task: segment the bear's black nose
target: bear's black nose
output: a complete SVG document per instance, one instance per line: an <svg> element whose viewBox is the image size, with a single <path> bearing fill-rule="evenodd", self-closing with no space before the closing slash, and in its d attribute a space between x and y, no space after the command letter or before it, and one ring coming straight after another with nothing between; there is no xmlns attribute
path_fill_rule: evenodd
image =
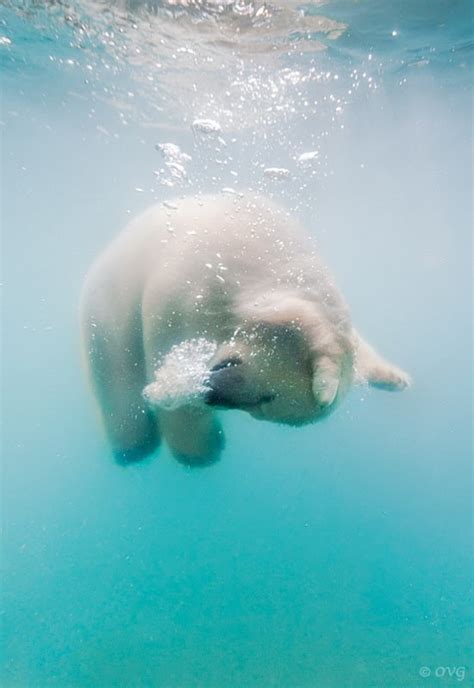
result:
<svg viewBox="0 0 474 688"><path fill-rule="evenodd" d="M209 377L206 383L207 391L204 398L206 404L213 406L220 406L226 408L238 408L241 396L244 386L244 376L240 367L241 359L237 358L228 358L221 361L211 368Z"/></svg>

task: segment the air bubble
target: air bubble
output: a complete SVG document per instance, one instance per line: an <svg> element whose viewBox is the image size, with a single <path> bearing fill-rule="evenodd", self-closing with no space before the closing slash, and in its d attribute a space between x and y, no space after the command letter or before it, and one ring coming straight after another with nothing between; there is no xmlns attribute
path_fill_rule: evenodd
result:
<svg viewBox="0 0 474 688"><path fill-rule="evenodd" d="M281 181L290 177L290 172L287 168L269 167L265 168L263 173L265 177L269 178L274 180Z"/></svg>
<svg viewBox="0 0 474 688"><path fill-rule="evenodd" d="M217 134L221 133L222 129L220 124L216 121L211 119L195 119L192 124L191 127L194 133L198 133L204 135L210 135Z"/></svg>
<svg viewBox="0 0 474 688"><path fill-rule="evenodd" d="M305 166L312 163L313 162L319 158L319 151L309 151L299 155L297 159L297 163L300 165Z"/></svg>

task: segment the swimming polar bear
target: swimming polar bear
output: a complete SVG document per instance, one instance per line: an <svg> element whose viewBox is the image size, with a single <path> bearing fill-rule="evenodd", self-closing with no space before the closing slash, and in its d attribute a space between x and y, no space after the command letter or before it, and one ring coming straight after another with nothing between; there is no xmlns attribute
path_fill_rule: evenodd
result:
<svg viewBox="0 0 474 688"><path fill-rule="evenodd" d="M409 384L408 374L386 361L353 329L346 304L318 256L314 242L285 209L267 199L255 195L227 196L209 195L154 206L135 219L96 262L86 278L81 305L82 340L88 371L114 455L121 464L132 463L154 452L164 437L174 455L185 463L198 465L215 461L223 448L223 435L215 409L243 409L255 418L296 426L318 421L336 408L353 382L363 382L387 390L401 390ZM150 384L170 350L181 343L198 339L215 343L201 403L185 403L177 408L153 408L142 394L145 387Z"/></svg>

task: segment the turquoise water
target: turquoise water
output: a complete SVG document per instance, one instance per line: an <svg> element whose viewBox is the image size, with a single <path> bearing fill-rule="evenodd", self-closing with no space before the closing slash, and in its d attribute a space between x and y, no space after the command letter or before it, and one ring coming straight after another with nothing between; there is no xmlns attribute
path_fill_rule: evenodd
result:
<svg viewBox="0 0 474 688"><path fill-rule="evenodd" d="M331 2L317 7L307 2L304 26L296 3L275 3L272 16L243 16L245 2L218 14L214 6L170 11L165 2L109 4L85 0L68 3L2 2L0 56L2 67L3 415L2 686L10 688L276 688L410 688L472 684L471 584L471 368L472 19L468 2ZM205 470L186 470L163 449L152 461L125 470L113 464L81 371L77 307L83 277L93 259L129 218L153 202L189 192L255 187L286 203L310 228L347 299L357 326L389 357L412 373L414 387L397 396L357 387L337 412L321 424L295 430L261 423L238 411L224 414L228 446L220 463ZM173 141L192 156L183 179L172 177L155 145ZM193 135L190 125L196 117L211 117L221 122L223 143ZM291 176L280 181L263 177L263 167L287 167ZM319 152L311 167L298 166L296 157L307 150Z"/></svg>

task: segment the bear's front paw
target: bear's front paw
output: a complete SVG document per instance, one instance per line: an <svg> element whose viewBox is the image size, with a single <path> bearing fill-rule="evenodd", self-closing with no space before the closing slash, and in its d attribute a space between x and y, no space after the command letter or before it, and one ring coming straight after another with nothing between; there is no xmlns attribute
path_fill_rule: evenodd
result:
<svg viewBox="0 0 474 688"><path fill-rule="evenodd" d="M212 429L205 435L182 437L180 442L174 442L170 447L172 453L178 462L188 467L203 467L210 466L217 462L220 458L225 445L225 437L219 421L214 421L212 425ZM184 435L187 433L184 428Z"/></svg>
<svg viewBox="0 0 474 688"><path fill-rule="evenodd" d="M224 446L224 435L219 421L206 409L191 406L182 408L171 412L162 412L160 416L160 426L172 454L183 464L190 466L206 466L215 463L219 458Z"/></svg>

